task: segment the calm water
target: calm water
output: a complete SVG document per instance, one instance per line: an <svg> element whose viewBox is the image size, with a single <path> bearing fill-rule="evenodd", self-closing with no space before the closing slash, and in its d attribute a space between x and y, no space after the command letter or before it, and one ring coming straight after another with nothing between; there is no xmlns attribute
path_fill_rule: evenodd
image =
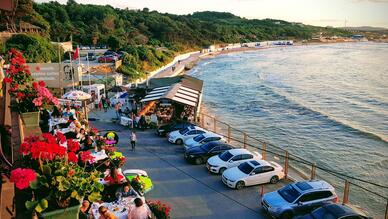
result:
<svg viewBox="0 0 388 219"><path fill-rule="evenodd" d="M189 74L204 80L204 103L208 111L224 121L247 132L252 135L287 149L293 153L316 163L321 166L380 184L388 187L388 44L359 43L300 46L282 48L275 48L251 52L229 54L201 61ZM384 201L367 197L360 202L379 202L372 207L385 209ZM387 189L368 187L373 190L388 196ZM354 199L360 200L356 194Z"/></svg>

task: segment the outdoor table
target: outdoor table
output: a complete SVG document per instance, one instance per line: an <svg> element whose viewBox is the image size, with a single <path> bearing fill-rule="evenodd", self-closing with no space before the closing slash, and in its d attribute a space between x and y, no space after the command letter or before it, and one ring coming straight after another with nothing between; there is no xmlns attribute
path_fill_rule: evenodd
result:
<svg viewBox="0 0 388 219"><path fill-rule="evenodd" d="M68 120L64 118L58 118L54 119L51 119L49 123L51 124L49 124L50 128L50 131L54 130L56 126L60 124L64 124L67 123Z"/></svg>
<svg viewBox="0 0 388 219"><path fill-rule="evenodd" d="M121 198L121 200L114 202L106 202L99 204L101 203L94 202L91 207L90 210L91 215L95 218L98 219L100 215L98 211L99 206L104 206L108 208L108 210L120 219L126 219L128 215L128 210L131 204L133 204L136 197L127 197L125 198ZM137 196L143 200L143 203L145 203L145 198L143 197Z"/></svg>
<svg viewBox="0 0 388 219"><path fill-rule="evenodd" d="M105 152L105 150L102 150L98 152L92 152L91 154L94 158L88 162L92 163L95 163L101 160L103 160L107 158L108 158L108 157Z"/></svg>

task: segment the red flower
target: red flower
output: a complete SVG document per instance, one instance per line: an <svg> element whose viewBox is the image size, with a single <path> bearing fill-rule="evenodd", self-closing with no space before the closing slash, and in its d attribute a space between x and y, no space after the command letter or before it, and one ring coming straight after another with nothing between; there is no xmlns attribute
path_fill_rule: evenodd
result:
<svg viewBox="0 0 388 219"><path fill-rule="evenodd" d="M19 99L24 97L24 94L20 92L17 93L17 98L19 98Z"/></svg>
<svg viewBox="0 0 388 219"><path fill-rule="evenodd" d="M39 81L39 86L44 87L45 87L45 82L43 81Z"/></svg>
<svg viewBox="0 0 388 219"><path fill-rule="evenodd" d="M73 176L75 173L76 172L72 169L70 170L69 171L67 175L69 176L67 177L69 177Z"/></svg>
<svg viewBox="0 0 388 219"><path fill-rule="evenodd" d="M13 181L18 189L22 190L29 187L30 182L36 180L36 173L31 169L26 169L18 168L16 169L11 171L11 174L10 179L12 183Z"/></svg>
<svg viewBox="0 0 388 219"><path fill-rule="evenodd" d="M38 87L38 83L37 82L33 82L32 84L33 88L37 89Z"/></svg>
<svg viewBox="0 0 388 219"><path fill-rule="evenodd" d="M68 139L67 142L67 147L69 151L73 152L77 152L80 148L80 147L79 143L72 140L73 139Z"/></svg>
<svg viewBox="0 0 388 219"><path fill-rule="evenodd" d="M68 155L68 161L70 162L77 163L78 162L78 158L76 154L73 152L69 152Z"/></svg>
<svg viewBox="0 0 388 219"><path fill-rule="evenodd" d="M12 83L12 78L9 78L7 77L2 80L6 83Z"/></svg>
<svg viewBox="0 0 388 219"><path fill-rule="evenodd" d="M57 144L57 140L56 139L52 134L48 133L43 133L42 136L45 140L47 143L52 144Z"/></svg>
<svg viewBox="0 0 388 219"><path fill-rule="evenodd" d="M81 161L85 163L85 162L90 161L95 158L93 157L95 156L92 156L90 151L85 151L81 153Z"/></svg>
<svg viewBox="0 0 388 219"><path fill-rule="evenodd" d="M57 139L61 145L62 144L67 141L66 140L66 139L65 135L60 132L57 132L56 135Z"/></svg>
<svg viewBox="0 0 388 219"><path fill-rule="evenodd" d="M31 144L26 142L23 142L20 146L20 154L25 155L29 155L31 152Z"/></svg>

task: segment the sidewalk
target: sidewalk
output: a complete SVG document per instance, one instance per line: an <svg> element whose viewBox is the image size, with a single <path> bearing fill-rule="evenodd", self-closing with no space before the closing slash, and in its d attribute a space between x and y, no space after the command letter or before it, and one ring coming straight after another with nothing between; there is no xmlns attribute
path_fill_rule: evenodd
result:
<svg viewBox="0 0 388 219"><path fill-rule="evenodd" d="M142 169L146 171L153 181L154 189L145 195L147 200L160 200L166 203L172 207L171 218L259 218L269 218L260 208L259 199L258 186L248 187L242 190L235 190L227 188L221 181L219 175L209 174L204 165L192 165L187 163L183 157L183 150L182 146L168 143L165 138L157 137L153 130L137 131L138 143L135 153L130 150L129 142L130 132L129 128L118 125L111 122L91 121L91 125L101 130L113 130L117 132L119 136L118 150L122 152L126 157L127 161L123 169ZM107 118L114 115L114 110L105 113L102 111L92 112L89 117ZM282 182L276 185L265 185L265 191L272 191L285 184Z"/></svg>

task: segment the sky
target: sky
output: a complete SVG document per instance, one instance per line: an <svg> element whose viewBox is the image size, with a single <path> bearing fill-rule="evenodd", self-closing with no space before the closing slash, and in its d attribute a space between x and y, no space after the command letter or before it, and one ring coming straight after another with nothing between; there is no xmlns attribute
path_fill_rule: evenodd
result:
<svg viewBox="0 0 388 219"><path fill-rule="evenodd" d="M270 18L321 26L331 26L338 27L349 26L367 26L384 27L388 28L388 0L76 0L77 3L88 4L111 5L118 8L141 9L146 8L164 13L181 14L189 14L198 11L211 11L230 12L241 17L252 19L254 18L259 19ZM35 0L35 2L47 2L51 0ZM61 3L66 3L68 0L56 0Z"/></svg>

